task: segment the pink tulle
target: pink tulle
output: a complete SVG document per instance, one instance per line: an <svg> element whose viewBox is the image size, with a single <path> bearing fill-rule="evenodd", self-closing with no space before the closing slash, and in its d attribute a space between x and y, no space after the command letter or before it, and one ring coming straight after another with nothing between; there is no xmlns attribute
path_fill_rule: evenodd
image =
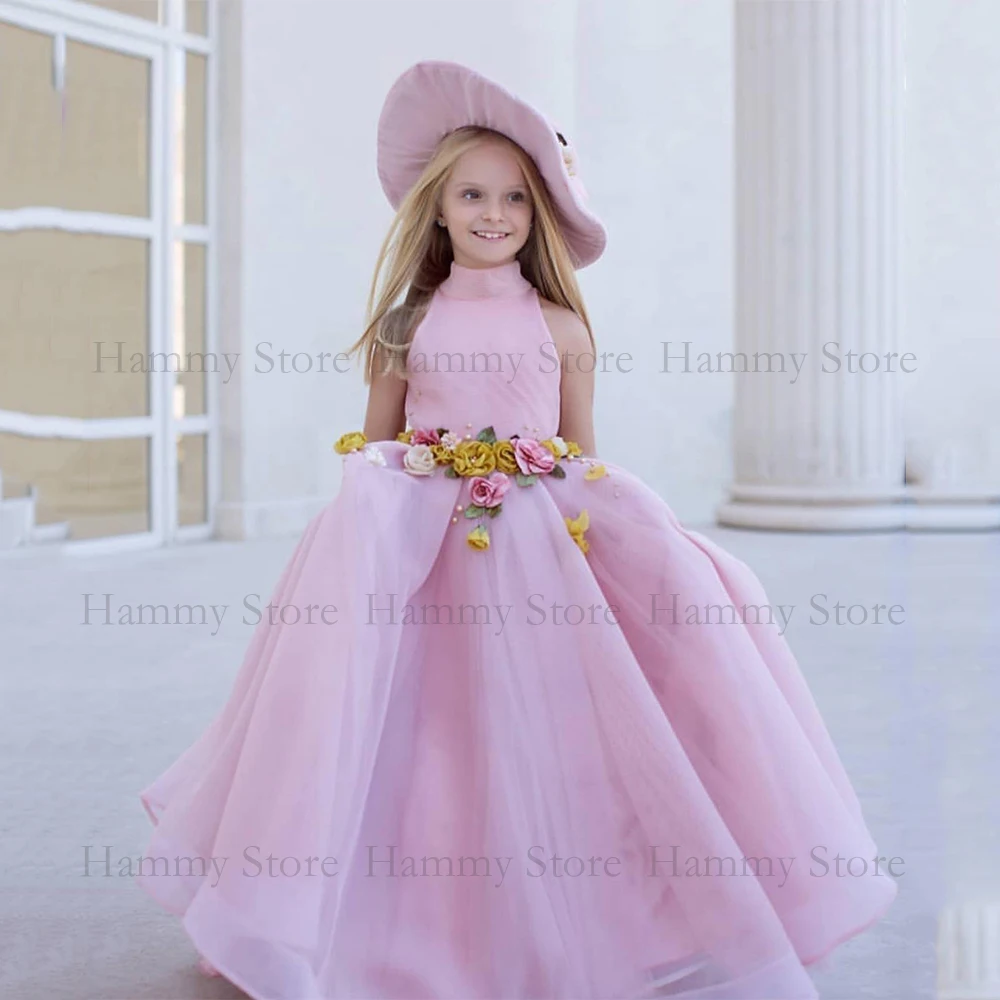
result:
<svg viewBox="0 0 1000 1000"><path fill-rule="evenodd" d="M684 997L705 1000L800 1000L818 995L804 967L886 911L897 889L879 870L842 877L821 868L836 856L872 859L877 853L853 790L790 649L774 623L705 621L707 607L747 609L769 603L753 571L710 540L681 526L668 506L636 476L606 461L607 476L586 480L587 460L561 461L566 478L541 475L533 485L512 487L489 526L489 550L469 548L468 479L411 475L403 467L404 443L381 442L385 466L350 453L338 497L309 524L273 593L286 620L258 625L230 697L204 735L140 795L156 826L147 855L168 863L139 877L141 886L182 921L196 946L227 978L257 998L563 998ZM513 393L499 376L468 397L433 393L429 376L410 410L417 426L463 428L491 410L502 434L520 424L508 401L538 397L550 376L539 373ZM514 283L491 287L483 337L536 337L540 329L522 320L539 306ZM449 344L450 317L473 311L440 298L419 342ZM543 399L526 420L543 437L554 432L559 409ZM584 509L590 515L585 554L566 528ZM217 859L204 871L172 866L174 858ZM286 861L268 874L267 855ZM449 414L447 398L464 402Z"/></svg>

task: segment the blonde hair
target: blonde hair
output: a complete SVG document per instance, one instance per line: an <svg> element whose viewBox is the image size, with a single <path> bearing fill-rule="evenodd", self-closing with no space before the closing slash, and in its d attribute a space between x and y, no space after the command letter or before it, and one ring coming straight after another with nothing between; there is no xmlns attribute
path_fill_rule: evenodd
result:
<svg viewBox="0 0 1000 1000"><path fill-rule="evenodd" d="M484 142L504 142L512 149L526 180L534 210L533 223L526 243L517 256L523 274L543 297L576 313L586 326L594 350L594 336L551 196L532 158L520 146L499 132L477 126L463 126L444 136L422 174L402 201L379 253L368 298L364 334L348 349L348 356L364 351L364 382L369 385L375 372L394 372L405 379L408 346L437 286L449 275L453 255L448 230L436 224L445 185L456 162L464 152Z"/></svg>

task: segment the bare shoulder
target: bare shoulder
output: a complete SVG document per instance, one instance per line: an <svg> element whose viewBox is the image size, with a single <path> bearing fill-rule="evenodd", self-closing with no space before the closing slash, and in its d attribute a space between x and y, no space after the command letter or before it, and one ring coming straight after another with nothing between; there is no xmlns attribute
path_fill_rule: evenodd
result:
<svg viewBox="0 0 1000 1000"><path fill-rule="evenodd" d="M578 351L590 348L589 333L582 319L572 310L539 296L542 313L554 342L560 351L567 349Z"/></svg>

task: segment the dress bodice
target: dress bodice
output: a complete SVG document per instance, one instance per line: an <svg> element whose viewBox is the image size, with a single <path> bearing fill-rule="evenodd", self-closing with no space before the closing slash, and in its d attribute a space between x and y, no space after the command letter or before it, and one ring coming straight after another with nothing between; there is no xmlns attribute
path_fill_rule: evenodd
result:
<svg viewBox="0 0 1000 1000"><path fill-rule="evenodd" d="M477 270L452 262L449 276L435 289L425 316L412 337L407 363L410 374L404 407L410 428L446 428L464 436L492 425L499 438L516 434L544 439L558 433L560 404L560 370L557 352L542 312L538 291L522 274L518 261Z"/></svg>

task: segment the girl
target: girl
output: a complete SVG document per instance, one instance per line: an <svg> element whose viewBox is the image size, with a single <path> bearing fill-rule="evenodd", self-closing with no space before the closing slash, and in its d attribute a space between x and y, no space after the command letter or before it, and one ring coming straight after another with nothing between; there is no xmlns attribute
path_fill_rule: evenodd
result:
<svg viewBox="0 0 1000 1000"><path fill-rule="evenodd" d="M887 910L897 886L880 868L856 795L758 581L747 565L687 528L639 478L596 456L591 416L594 339L574 275L603 252L606 231L588 209L573 149L540 112L465 66L425 61L404 72L387 97L379 125L378 174L397 215L378 260L367 329L357 343L371 388L364 428L340 436L345 473L339 495L306 530L275 591L276 614L258 626L228 702L202 737L140 796L156 826L148 857L168 861L139 884L175 914L213 968L256 998L772 998L817 997L807 968Z"/></svg>

